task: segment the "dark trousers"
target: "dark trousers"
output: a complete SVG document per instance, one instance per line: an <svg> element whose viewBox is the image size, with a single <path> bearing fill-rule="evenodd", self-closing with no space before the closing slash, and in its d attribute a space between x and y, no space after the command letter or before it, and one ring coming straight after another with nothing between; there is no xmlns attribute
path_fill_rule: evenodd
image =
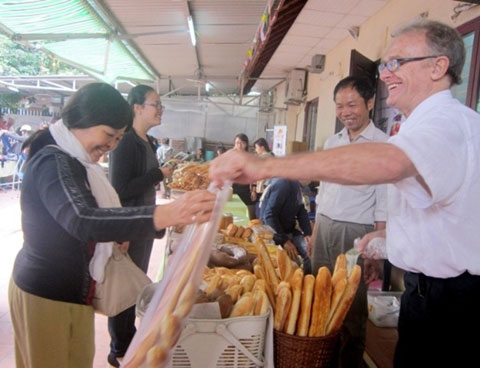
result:
<svg viewBox="0 0 480 368"><path fill-rule="evenodd" d="M473 276L466 272L456 277L443 279L426 276L422 274L407 272L404 276L405 290L402 296L398 327L398 333L399 337L394 358L394 367L475 367L480 366L479 350L480 342L480 276Z"/></svg>
<svg viewBox="0 0 480 368"><path fill-rule="evenodd" d="M333 274L333 272L338 255L346 252L353 247L353 243L355 238L361 237L365 234L373 231L373 225L359 224L332 220L326 216L321 215L316 218L317 229L315 242L311 259L313 274L316 275L320 267L327 266ZM368 308L367 293L368 285L366 285L362 277L355 297L341 329L338 351L338 361L336 366L341 368L362 367L363 363L363 354L365 349L366 331L368 316ZM357 263L363 268L363 261L360 257Z"/></svg>

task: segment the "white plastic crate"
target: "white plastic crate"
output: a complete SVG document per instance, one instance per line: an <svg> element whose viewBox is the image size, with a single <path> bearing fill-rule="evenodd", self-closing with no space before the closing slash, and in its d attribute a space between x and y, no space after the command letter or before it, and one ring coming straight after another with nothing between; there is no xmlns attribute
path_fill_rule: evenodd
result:
<svg viewBox="0 0 480 368"><path fill-rule="evenodd" d="M180 338L173 351L171 361L167 367L171 368L247 368L264 367L264 355L267 326L269 313L261 316L251 316L222 319L188 319Z"/></svg>

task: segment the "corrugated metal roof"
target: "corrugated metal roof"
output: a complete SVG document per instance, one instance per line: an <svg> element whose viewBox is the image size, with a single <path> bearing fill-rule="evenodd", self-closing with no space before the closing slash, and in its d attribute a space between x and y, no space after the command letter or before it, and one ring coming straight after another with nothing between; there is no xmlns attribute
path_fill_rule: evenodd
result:
<svg viewBox="0 0 480 368"><path fill-rule="evenodd" d="M0 13L4 31L15 41L24 42L34 45L54 54L60 59L74 65L101 80L111 83L123 77L135 80L142 80L151 81L155 79L154 73L140 63L138 57L125 47L121 40L116 37L115 31L110 25L103 21L96 11L85 1L71 0L17 0L17 1L0 1Z"/></svg>

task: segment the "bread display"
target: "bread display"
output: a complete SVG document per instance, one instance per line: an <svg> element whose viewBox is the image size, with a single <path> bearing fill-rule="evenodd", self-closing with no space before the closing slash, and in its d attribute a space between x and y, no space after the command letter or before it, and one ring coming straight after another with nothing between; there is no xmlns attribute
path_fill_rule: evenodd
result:
<svg viewBox="0 0 480 368"><path fill-rule="evenodd" d="M347 276L346 267L346 258L344 254L338 257L334 269L333 276L327 267L321 267L318 271L316 276L303 274L303 270L294 264L283 249L276 249L276 258L272 258L270 253L266 251L265 244L261 240L254 243L258 248L260 262L254 265L254 272L257 277L265 280L267 295L269 286L274 292L272 307L274 314L274 329L288 334L305 337L321 337L337 332L342 325L357 291L361 275L360 266L356 265L350 276Z"/></svg>
<svg viewBox="0 0 480 368"><path fill-rule="evenodd" d="M205 163L191 162L180 166L173 172L172 177L172 182L168 185L171 189L175 189L180 190L189 191L197 189L207 189L210 183L210 179L208 173L210 164L207 162Z"/></svg>

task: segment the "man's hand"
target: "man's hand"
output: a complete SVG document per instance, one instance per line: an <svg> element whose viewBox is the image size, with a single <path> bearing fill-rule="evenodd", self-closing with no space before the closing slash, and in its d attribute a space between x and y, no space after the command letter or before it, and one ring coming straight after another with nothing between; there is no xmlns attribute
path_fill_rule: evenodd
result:
<svg viewBox="0 0 480 368"><path fill-rule="evenodd" d="M283 248L287 253L290 258L295 261L297 261L298 257L298 253L296 248L294 244L290 240L286 240L288 241L284 243Z"/></svg>
<svg viewBox="0 0 480 368"><path fill-rule="evenodd" d="M261 169L268 166L267 160L271 160L268 158L260 158L248 152L231 149L216 158L210 163L209 174L212 181L219 187L221 187L225 181L231 181L240 184L249 184L266 178L261 176Z"/></svg>

